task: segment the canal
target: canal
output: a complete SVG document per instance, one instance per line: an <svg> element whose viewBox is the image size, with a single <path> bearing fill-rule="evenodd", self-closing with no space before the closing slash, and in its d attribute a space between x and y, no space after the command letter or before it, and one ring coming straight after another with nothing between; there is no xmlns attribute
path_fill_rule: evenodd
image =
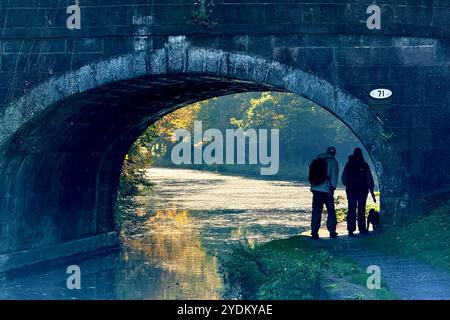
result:
<svg viewBox="0 0 450 320"><path fill-rule="evenodd" d="M207 172L181 169L152 168L147 171L147 177L154 184L151 193L144 197L137 197L135 213L138 217L149 216L145 220L135 224L126 223L120 233L122 247L115 251L98 253L85 257L30 267L3 275L0 281L0 299L224 299L224 283L220 271L220 262L239 242L252 245L297 234L309 228L311 197L308 186L297 182L266 180ZM77 264L81 271L81 290L69 290L66 286L68 264ZM344 194L339 189L336 194Z"/></svg>

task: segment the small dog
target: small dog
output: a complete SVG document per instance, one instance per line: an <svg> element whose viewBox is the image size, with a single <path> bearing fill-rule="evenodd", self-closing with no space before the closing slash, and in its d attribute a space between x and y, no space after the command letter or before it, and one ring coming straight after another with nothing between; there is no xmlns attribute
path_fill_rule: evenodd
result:
<svg viewBox="0 0 450 320"><path fill-rule="evenodd" d="M380 221L380 213L373 209L372 208L369 212L367 220L367 230L369 230L370 224L372 224L372 228L374 232L375 231L378 229Z"/></svg>

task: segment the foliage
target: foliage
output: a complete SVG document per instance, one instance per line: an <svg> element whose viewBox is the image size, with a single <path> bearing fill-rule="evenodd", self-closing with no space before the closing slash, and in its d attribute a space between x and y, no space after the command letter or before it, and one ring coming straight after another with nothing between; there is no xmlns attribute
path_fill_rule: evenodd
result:
<svg viewBox="0 0 450 320"><path fill-rule="evenodd" d="M434 210L444 205L448 202L450 201L450 188L446 188L448 189L439 190L431 193L426 196L425 196L424 200L422 204L422 207L425 213L430 213Z"/></svg>
<svg viewBox="0 0 450 320"><path fill-rule="evenodd" d="M182 125L171 120L166 120L167 116L161 120L165 125L157 124L157 128L166 134L157 142L164 146L158 149L162 151L155 164L163 166L172 166L170 159L170 152L174 142L169 139L171 135L170 125L179 128L183 127L192 131L192 125L194 121L202 121L203 131L214 127L224 133L228 129L240 128L246 130L250 128L257 129L280 129L280 170L277 177L298 180L306 180L310 161L320 153L324 152L325 148L331 144L338 148L337 160L342 164L347 161L347 155L351 153L356 146L361 146L360 143L347 127L340 122L336 117L309 101L299 96L292 94L273 92L265 92L261 93L250 93L229 95L204 101L188 106L176 111L174 117L180 117L179 112L185 112L182 118L187 121ZM209 167L214 170L247 174L254 174L259 172L259 167L250 165L229 166L225 164ZM190 168L203 169L209 168L200 165L191 165Z"/></svg>
<svg viewBox="0 0 450 320"><path fill-rule="evenodd" d="M231 123L242 129L255 128L280 128L280 149L283 154L280 166L285 174L292 171L306 179L307 169L312 158L323 151L329 145L337 146L339 160L344 161L354 146L359 144L350 131L335 117L317 105L295 94L264 92L251 99L240 119L231 119Z"/></svg>
<svg viewBox="0 0 450 320"><path fill-rule="evenodd" d="M294 246L295 251L291 251L288 247L292 244L286 244L280 241L273 241L268 244L257 247L253 249L242 245L234 250L231 257L223 262L223 266L227 272L227 281L233 284L237 284L241 290L241 299L314 299L319 297L321 293L320 284L320 276L321 262L324 257L323 255L307 250L299 243Z"/></svg>
<svg viewBox="0 0 450 320"><path fill-rule="evenodd" d="M395 139L395 133L391 132L389 133L383 133L381 134L381 138L384 143L389 143L394 137Z"/></svg>
<svg viewBox="0 0 450 320"><path fill-rule="evenodd" d="M198 114L200 110L201 103L195 103L176 110L166 115L157 121L153 126L148 129L154 133L151 139L147 139L147 142L150 147L151 155L152 158L156 164L162 164L168 166L172 165L170 158L170 151L175 142L174 135L175 130L180 129L186 129L192 131L194 122L198 118Z"/></svg>
<svg viewBox="0 0 450 320"><path fill-rule="evenodd" d="M175 143L174 139L174 130L183 128L193 132L193 125L195 121L202 121L203 131L214 127L224 133L227 129L240 128L244 130L251 128L258 129L267 129L276 128L280 129L280 168L277 178L300 180L306 180L310 161L318 154L323 152L327 145L333 145L337 147L337 160L341 165L347 161L347 155L351 153L354 147L361 146L359 142L345 125L340 122L336 117L309 101L297 95L277 92L250 93L229 95L199 102L186 106L164 116L153 125L134 143L124 161L119 191L119 196L128 196L136 194L138 185L147 185L142 173L151 165L173 166L170 156L171 150ZM234 166L225 164L208 166L202 165L191 165L190 168L255 175L259 173L259 167L254 165L244 165Z"/></svg>
<svg viewBox="0 0 450 320"><path fill-rule="evenodd" d="M145 171L152 163L152 157L151 157L148 143L157 137L153 126L144 132L130 148L124 160L121 173L115 210L116 222L117 227L120 228L124 221L135 219L133 212L135 207L135 203L132 199L140 193L150 190L152 186L151 182L145 178Z"/></svg>
<svg viewBox="0 0 450 320"><path fill-rule="evenodd" d="M280 129L280 171L275 178L299 180L306 180L310 161L318 154L323 152L328 145L335 145L338 150L337 159L342 165L347 159L347 154L351 153L354 147L359 146L359 142L345 125L340 122L336 117L309 101L297 95L277 92L255 92L251 93L229 95L199 102L186 106L164 116L144 132L133 145L125 158L119 188L119 206L126 207L123 201L124 197L132 197L137 195L141 189L151 187L145 177L145 171L150 165L173 166L170 156L174 143L174 130L179 129L186 129L193 133L193 125L195 121L202 121L203 131L214 127L224 133L228 129L239 128L246 130L250 128L259 129L268 129L275 128ZM259 167L254 165L228 165L189 165L189 168L242 174L255 175L259 174ZM337 211L340 218L345 216L345 212Z"/></svg>
<svg viewBox="0 0 450 320"><path fill-rule="evenodd" d="M214 0L195 0L194 5L194 10L192 13L192 22L195 24L203 25L210 29L215 28L218 24L216 19L213 18L213 10L215 6Z"/></svg>
<svg viewBox="0 0 450 320"><path fill-rule="evenodd" d="M228 287L240 287L240 299L294 299L303 300L324 298L323 280L330 271L334 276L364 287L367 276L364 271L355 264L343 258L334 256L325 250L319 250L308 243L309 240L301 237L291 237L293 238L272 241L252 248L241 245L233 250L229 258L221 262L226 275L225 279ZM390 297L384 288L378 298Z"/></svg>
<svg viewBox="0 0 450 320"><path fill-rule="evenodd" d="M419 219L398 230L393 229L367 239L368 245L372 246L390 253L401 255L409 257L414 257L450 272L450 244L449 240L450 236L449 218L450 210L450 200L447 203L432 211L430 215Z"/></svg>
<svg viewBox="0 0 450 320"><path fill-rule="evenodd" d="M147 142L155 136L152 129L146 131L143 135L139 137L135 143L131 147L125 157L122 169L119 190L119 196L131 196L136 194L138 190L138 185L140 184L144 186L150 186L150 184L144 177L146 169L152 164L152 160Z"/></svg>
<svg viewBox="0 0 450 320"><path fill-rule="evenodd" d="M193 123L196 118L200 108L200 104L196 103L184 108L179 109L163 117L145 131L136 141L131 147L124 159L118 190L118 198L115 209L116 219L116 223L119 228L124 222L144 221L147 215L137 217L135 211L137 204L133 199L137 196L147 194L152 188L152 184L145 176L146 170L160 157L165 155L173 142L174 130L181 128L192 129Z"/></svg>
<svg viewBox="0 0 450 320"><path fill-rule="evenodd" d="M175 129L193 129L193 124L199 112L201 107L201 103L195 103L190 105L176 110L166 115L157 121L153 127L149 130L154 130L155 137L162 138L167 143L173 141L173 137Z"/></svg>
<svg viewBox="0 0 450 320"><path fill-rule="evenodd" d="M379 212L380 212L380 196L379 192L375 192L375 194L377 201L376 203L373 203L369 194L368 199L368 200L366 204L366 217L371 209L373 209ZM346 221L348 212L348 206L344 206L346 207L336 209L336 215L338 223L341 223ZM343 197L339 196L335 198L335 205L339 204L344 200Z"/></svg>
<svg viewBox="0 0 450 320"><path fill-rule="evenodd" d="M179 109L163 117L145 131L136 141L131 147L124 160L121 177L119 191L119 196L132 196L138 194L138 186L150 186L148 180L144 178L145 172L154 162L161 152L167 149L173 142L174 130L181 128L189 129L191 127L201 105L197 103L185 108Z"/></svg>

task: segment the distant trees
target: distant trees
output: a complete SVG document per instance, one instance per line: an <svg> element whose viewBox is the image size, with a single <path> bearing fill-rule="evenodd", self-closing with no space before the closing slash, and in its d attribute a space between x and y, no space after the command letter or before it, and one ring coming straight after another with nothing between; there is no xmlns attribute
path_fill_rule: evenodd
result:
<svg viewBox="0 0 450 320"><path fill-rule="evenodd" d="M124 169L129 170L131 160L135 168L152 164L163 166L172 166L170 159L170 151L175 142L173 138L174 130L182 128L192 131L194 121L202 121L203 129L216 128L223 132L227 129L240 128L246 130L250 128L259 129L269 129L276 128L280 129L280 177L297 179L302 180L306 178L309 162L319 153L324 152L327 146L332 145L336 146L338 151L337 157L342 166L355 146L360 146L360 142L342 122L324 109L306 99L294 94L274 92L257 92L231 95L210 99L193 104L177 110L165 116L149 128L136 142L132 147L124 165ZM215 165L211 166L199 165L191 166L193 168L211 170L228 171L251 174L259 172L259 167L247 165ZM138 161L140 154L152 159L152 163Z"/></svg>

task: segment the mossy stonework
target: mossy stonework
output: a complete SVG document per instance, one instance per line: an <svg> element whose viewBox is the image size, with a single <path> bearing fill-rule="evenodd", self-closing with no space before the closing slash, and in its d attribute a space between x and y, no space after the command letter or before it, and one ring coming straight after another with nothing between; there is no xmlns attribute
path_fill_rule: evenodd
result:
<svg viewBox="0 0 450 320"><path fill-rule="evenodd" d="M450 46L448 13L450 9L449 1L437 1L417 7L406 0L393 4L381 2L383 26L380 30L369 30L365 24L367 4L352 1L322 4L283 1L268 3L214 1L214 10L207 12L209 21L214 21L214 28L192 22L193 5L191 1L168 3L164 1L120 1L117 5L103 6L80 0L82 23L80 30L67 30L65 7L57 1L39 1L27 8L13 2L1 2L0 21L2 36L0 43L0 191L0 264L18 252L37 250L106 234L114 230L113 210L123 157L132 143L147 127L165 114L192 102L230 93L271 90L296 93L309 99L333 113L353 131L367 148L376 166L381 188L381 206L386 224L403 224L421 213L419 205L426 194L450 184L449 120L450 82ZM386 88L392 91L392 97L382 100L374 100L368 93L377 88Z"/></svg>

